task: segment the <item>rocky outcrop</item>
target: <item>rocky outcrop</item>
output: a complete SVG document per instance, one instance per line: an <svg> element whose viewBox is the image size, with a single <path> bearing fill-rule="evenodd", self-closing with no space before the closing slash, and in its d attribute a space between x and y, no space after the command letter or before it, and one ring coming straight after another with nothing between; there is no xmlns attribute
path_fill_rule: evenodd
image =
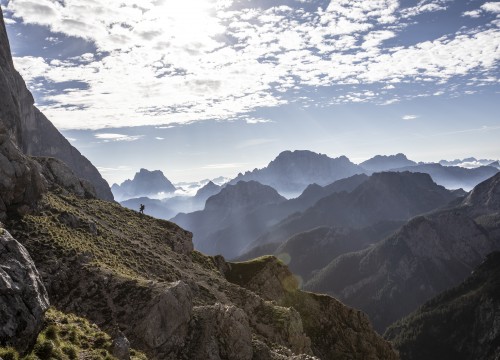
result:
<svg viewBox="0 0 500 360"><path fill-rule="evenodd" d="M473 360L492 360L500 358L500 252L490 254L487 258L462 284L439 295L426 303L416 311L390 327L386 332L384 336L393 342L399 351L403 360L422 360L434 358L444 359Z"/></svg>
<svg viewBox="0 0 500 360"><path fill-rule="evenodd" d="M62 191L66 191L74 194L77 196L91 199L93 198L97 198L97 193L92 183L87 180L79 179L65 163L55 158L40 158L34 158L41 166L41 172L44 176L52 190L55 190L55 185L59 186Z"/></svg>
<svg viewBox="0 0 500 360"><path fill-rule="evenodd" d="M19 243L5 230L0 227L0 346L12 346L21 352L27 351L34 343L43 325L44 314L49 306L48 296L37 270L26 249Z"/></svg>
<svg viewBox="0 0 500 360"><path fill-rule="evenodd" d="M7 134L9 139L25 154L31 156L43 156L54 157L66 163L77 176L91 182L95 187L98 197L107 200L113 200L113 196L107 183L92 164L64 138L48 119L34 106L34 100L23 79L15 69L13 64L2 13L0 13L2 19L0 25L0 128L5 129L0 133Z"/></svg>
<svg viewBox="0 0 500 360"><path fill-rule="evenodd" d="M183 355L188 359L211 360L229 359L240 360L249 360L253 359L252 335L247 316L244 311L234 306L217 303L210 306L201 306L194 308L193 315L190 325L191 332L188 340L189 345Z"/></svg>
<svg viewBox="0 0 500 360"><path fill-rule="evenodd" d="M322 359L350 358L371 359L398 359L389 344L385 342L372 330L371 325L366 315L359 311L346 307L338 301L328 296L303 292L298 289L298 281L285 265L273 257L268 256L241 263L229 263L229 270L225 273L228 280L251 290L268 300L273 301L282 308L272 310L266 317L277 317L281 319L288 329L297 329L291 331L294 344L301 344L303 353L310 347L313 354ZM302 333L307 334L310 340L301 338Z"/></svg>

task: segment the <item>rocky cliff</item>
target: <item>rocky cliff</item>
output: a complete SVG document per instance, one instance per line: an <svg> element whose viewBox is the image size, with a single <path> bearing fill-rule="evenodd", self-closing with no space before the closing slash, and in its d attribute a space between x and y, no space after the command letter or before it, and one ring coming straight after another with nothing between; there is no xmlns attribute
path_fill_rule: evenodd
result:
<svg viewBox="0 0 500 360"><path fill-rule="evenodd" d="M500 252L490 254L487 258L462 284L439 295L427 302L419 309L390 327L384 336L391 340L399 350L402 359L415 360L422 360L434 358L460 360L492 360L500 358L500 334L498 330L500 326Z"/></svg>
<svg viewBox="0 0 500 360"><path fill-rule="evenodd" d="M34 106L34 100L24 81L14 67L2 13L1 16L0 29L0 120L10 139L25 155L52 157L58 158L67 164L78 177L88 180L93 184L99 197L106 200L113 200L113 196L107 183L92 164L64 138L48 119Z"/></svg>

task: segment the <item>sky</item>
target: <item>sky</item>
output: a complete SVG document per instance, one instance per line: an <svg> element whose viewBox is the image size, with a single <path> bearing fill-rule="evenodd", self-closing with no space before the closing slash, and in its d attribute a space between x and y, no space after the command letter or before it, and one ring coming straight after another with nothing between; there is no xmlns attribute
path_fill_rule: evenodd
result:
<svg viewBox="0 0 500 360"><path fill-rule="evenodd" d="M174 182L229 176L264 166L284 150L306 149L337 157L345 154L356 164L378 154L404 153L416 162L469 157L500 159L500 2L468 0L156 0L0 0L6 23L16 68L23 76L38 106L75 147L91 160L110 183L124 181L141 168L160 169Z"/></svg>

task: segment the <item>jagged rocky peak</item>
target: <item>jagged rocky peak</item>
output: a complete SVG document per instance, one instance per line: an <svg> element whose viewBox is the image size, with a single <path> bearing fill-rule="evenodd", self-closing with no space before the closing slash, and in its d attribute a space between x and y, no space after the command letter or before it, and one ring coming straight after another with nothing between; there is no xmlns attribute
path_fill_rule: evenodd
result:
<svg viewBox="0 0 500 360"><path fill-rule="evenodd" d="M418 165L413 161L408 159L405 154L399 153L398 154L386 156L387 155L377 155L374 157L359 164L360 166L369 171L377 172L378 171L384 171L398 168L402 167Z"/></svg>
<svg viewBox="0 0 500 360"><path fill-rule="evenodd" d="M222 188L221 186L217 185L212 181L209 181L209 182L197 191L195 196L197 199L204 200L208 199L209 197L218 193L219 193Z"/></svg>
<svg viewBox="0 0 500 360"><path fill-rule="evenodd" d="M497 173L496 175L485 181L476 186L463 201L463 205L471 206L479 211L490 210L496 211L500 210L500 173Z"/></svg>
<svg viewBox="0 0 500 360"><path fill-rule="evenodd" d="M218 211L221 210L225 213L228 209L249 208L253 208L274 203L279 203L286 200L276 190L269 186L261 184L256 181L240 181L236 184L227 186L218 194L207 199L205 207L205 210L210 211L214 210Z"/></svg>
<svg viewBox="0 0 500 360"><path fill-rule="evenodd" d="M281 153L265 167L261 169L255 169L244 174L240 174L230 182L235 183L242 180L245 181L254 180L266 185L270 185L282 194L292 197L298 196L309 185L315 183L324 186L332 183L337 180L351 176L355 174L360 174L364 172L362 168L352 163L344 156L336 158L331 158L326 155L304 150L298 150L294 151L285 151Z"/></svg>
<svg viewBox="0 0 500 360"><path fill-rule="evenodd" d="M142 196L155 195L160 193L169 194L173 193L177 190L175 187L160 170L150 171L141 167L140 171L135 174L133 179L125 180L121 185L113 184L112 189L113 192L116 197L121 200Z"/></svg>

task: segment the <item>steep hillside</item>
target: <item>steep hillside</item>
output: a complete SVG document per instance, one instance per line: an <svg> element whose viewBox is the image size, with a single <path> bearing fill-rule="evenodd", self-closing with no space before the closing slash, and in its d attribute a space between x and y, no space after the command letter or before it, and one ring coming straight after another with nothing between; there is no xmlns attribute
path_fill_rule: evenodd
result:
<svg viewBox="0 0 500 360"><path fill-rule="evenodd" d="M251 171L238 175L231 183L254 180L274 188L280 193L289 197L293 197L299 194L309 185L314 183L324 186L330 184L334 181L354 175L364 173L364 170L351 162L344 156L337 158L330 158L323 154L319 154L309 151L285 151L280 154L264 168Z"/></svg>
<svg viewBox="0 0 500 360"><path fill-rule="evenodd" d="M268 254L275 255L286 263L292 272L300 277L304 282L309 280L313 275L327 265L338 256L347 253L361 250L383 239L393 233L394 230L404 224L404 222L383 222L361 229L356 229L337 227L320 227L294 235L282 243L272 243L259 246L253 248L248 252L237 258L240 260L245 260Z"/></svg>
<svg viewBox="0 0 500 360"><path fill-rule="evenodd" d="M362 251L344 255L334 260L306 284L305 289L333 294L349 305L362 309L369 315L377 330L382 331L390 324L413 311L427 300L441 292L461 282L490 252L500 249L500 221L499 202L500 173L475 188L471 194L458 206L415 218L411 220L394 235L372 247Z"/></svg>
<svg viewBox="0 0 500 360"><path fill-rule="evenodd" d="M393 325L386 331L385 336L395 344L404 360L424 360L434 358L446 360L492 360L500 358L500 333L498 332L500 315L500 252L490 254L487 258L462 284L439 295L426 303L416 311Z"/></svg>
<svg viewBox="0 0 500 360"><path fill-rule="evenodd" d="M113 203L76 197L63 192L45 194L39 205L39 211L20 219L12 219L6 223L13 235L23 243L32 254L53 305L65 312L70 312L90 320L105 330L120 329L135 348L145 352L149 357L167 359L278 359L280 354L314 354L326 359L333 354L348 354L353 358L396 359L395 355L387 344L372 331L367 320L361 313L347 308L330 298L303 293L297 289L294 278L285 267L273 259L265 262L272 268L264 273L255 273L254 265L260 269L259 260L250 263L252 271L226 262L220 257L212 258L193 251L190 234L173 224L136 213ZM246 290L241 287L240 279L254 284ZM265 290L272 284L272 295Z"/></svg>

